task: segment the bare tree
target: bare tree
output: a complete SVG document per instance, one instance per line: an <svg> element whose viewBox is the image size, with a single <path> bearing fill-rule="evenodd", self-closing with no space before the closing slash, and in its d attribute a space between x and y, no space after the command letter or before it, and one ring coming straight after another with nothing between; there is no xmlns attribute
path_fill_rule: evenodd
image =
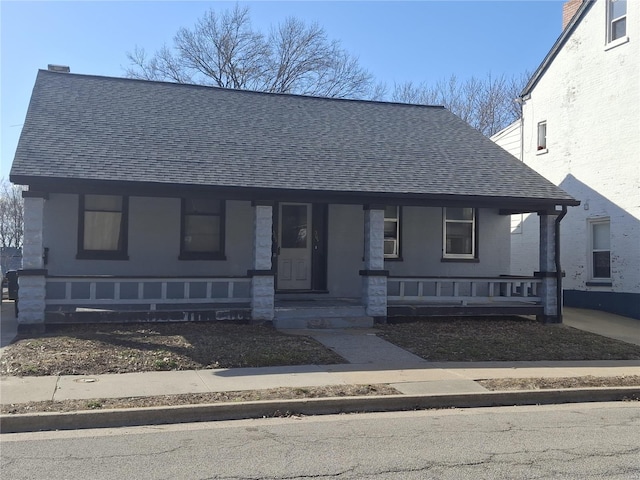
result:
<svg viewBox="0 0 640 480"><path fill-rule="evenodd" d="M11 183L4 179L0 179L0 243L1 251L0 260L3 272L6 272L9 267L13 265L12 258L18 256L23 243L23 210L22 187Z"/></svg>
<svg viewBox="0 0 640 480"><path fill-rule="evenodd" d="M493 76L489 74L483 78L471 77L465 81L461 81L453 75L447 79L439 81L432 85L423 83L417 85L410 82L395 85L392 94L392 100L401 102L425 104L436 104L443 105L485 135L490 136L501 130L520 117L520 106L515 100L526 82L528 76L524 74L518 77Z"/></svg>
<svg viewBox="0 0 640 480"><path fill-rule="evenodd" d="M173 48L165 46L149 57L143 49L137 47L127 54L131 66L125 71L129 77L153 80L167 80L182 83L194 83L239 89L247 89L279 93L293 93L344 98L362 98L367 96L372 86L372 76L360 66L357 59L343 49L338 42L328 40L324 29L316 24L308 25L296 18L288 18L278 25L273 27L268 35L254 30L251 24L248 7L236 7L219 14L210 9L192 28L181 28L174 37Z"/></svg>
<svg viewBox="0 0 640 480"><path fill-rule="evenodd" d="M14 185L5 179L0 179L0 243L2 247L12 247L21 248L23 239L23 210L22 187L18 185Z"/></svg>

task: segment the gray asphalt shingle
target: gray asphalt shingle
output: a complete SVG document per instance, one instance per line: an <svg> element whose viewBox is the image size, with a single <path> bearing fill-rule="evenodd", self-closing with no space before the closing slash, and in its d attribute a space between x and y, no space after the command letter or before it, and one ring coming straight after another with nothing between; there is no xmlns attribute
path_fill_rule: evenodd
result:
<svg viewBox="0 0 640 480"><path fill-rule="evenodd" d="M11 172L12 178L28 179L47 178L101 180L341 192L482 196L551 199L564 203L572 201L571 197L509 154L444 108L376 102L341 100L229 90L210 87L39 71Z"/></svg>

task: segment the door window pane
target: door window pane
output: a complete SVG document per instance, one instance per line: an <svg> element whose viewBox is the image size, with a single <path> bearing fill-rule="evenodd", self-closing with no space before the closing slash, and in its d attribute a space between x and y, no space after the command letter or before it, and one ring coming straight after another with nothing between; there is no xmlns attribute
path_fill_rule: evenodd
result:
<svg viewBox="0 0 640 480"><path fill-rule="evenodd" d="M307 205L282 205L281 212L281 248L307 248Z"/></svg>

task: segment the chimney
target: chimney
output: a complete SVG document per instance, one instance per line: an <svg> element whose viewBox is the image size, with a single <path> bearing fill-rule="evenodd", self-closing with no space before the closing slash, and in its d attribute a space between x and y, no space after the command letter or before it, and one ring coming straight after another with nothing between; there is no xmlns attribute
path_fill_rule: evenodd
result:
<svg viewBox="0 0 640 480"><path fill-rule="evenodd" d="M568 0L564 3L563 8L562 29L563 31L570 22L581 5L583 0Z"/></svg>
<svg viewBox="0 0 640 480"><path fill-rule="evenodd" d="M68 66L49 64L48 65L48 70L50 71L62 73L70 73L70 67Z"/></svg>

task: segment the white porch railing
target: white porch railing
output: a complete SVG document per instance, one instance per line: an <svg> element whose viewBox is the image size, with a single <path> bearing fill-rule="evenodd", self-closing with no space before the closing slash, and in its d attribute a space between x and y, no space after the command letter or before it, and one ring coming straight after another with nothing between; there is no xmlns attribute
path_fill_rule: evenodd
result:
<svg viewBox="0 0 640 480"><path fill-rule="evenodd" d="M389 277L387 281L388 302L429 303L454 303L462 305L501 302L520 302L530 304L540 303L541 299L538 292L541 282L541 278L527 277Z"/></svg>
<svg viewBox="0 0 640 480"><path fill-rule="evenodd" d="M157 305L178 304L245 303L250 302L250 293L251 279L247 277L135 277L91 276L52 276L46 278L47 286L46 306L53 306L94 306L141 305L149 305L151 310L155 310Z"/></svg>

